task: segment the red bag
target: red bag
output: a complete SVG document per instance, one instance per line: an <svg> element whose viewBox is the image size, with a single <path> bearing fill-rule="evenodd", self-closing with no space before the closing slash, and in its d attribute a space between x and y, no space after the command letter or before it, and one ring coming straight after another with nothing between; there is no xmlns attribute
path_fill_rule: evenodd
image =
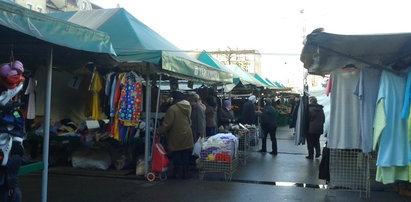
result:
<svg viewBox="0 0 411 202"><path fill-rule="evenodd" d="M156 138L153 151L152 158L152 171L155 172L159 173L164 172L166 171L168 167L169 161L166 155L166 152L162 145L159 143L157 138Z"/></svg>

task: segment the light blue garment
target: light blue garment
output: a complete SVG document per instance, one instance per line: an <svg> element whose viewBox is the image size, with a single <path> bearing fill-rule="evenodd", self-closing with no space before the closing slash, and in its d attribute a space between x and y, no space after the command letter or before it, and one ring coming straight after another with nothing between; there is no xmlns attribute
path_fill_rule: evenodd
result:
<svg viewBox="0 0 411 202"><path fill-rule="evenodd" d="M115 115L115 106L113 106L114 104L114 99L116 88L117 81L118 75L115 75L112 82L110 97L110 117L114 117Z"/></svg>
<svg viewBox="0 0 411 202"><path fill-rule="evenodd" d="M407 119L409 115L410 106L411 94L411 70L408 74L406 86L405 96L404 99L404 103L401 115L402 120L403 119Z"/></svg>
<svg viewBox="0 0 411 202"><path fill-rule="evenodd" d="M361 149L360 115L360 103L358 97L353 94L359 79L359 70L343 70L339 69L331 72L332 79L331 98L330 121L330 130L328 136L328 147L332 149Z"/></svg>
<svg viewBox="0 0 411 202"><path fill-rule="evenodd" d="M407 120L401 118L401 114L404 101L404 94L406 82L405 77L386 71L382 71L377 103L380 99L384 99L384 110L386 118L386 127L382 130L379 145L377 162L377 166L381 166L385 167L392 166L408 166L409 162L410 146L408 142L407 125Z"/></svg>
<svg viewBox="0 0 411 202"><path fill-rule="evenodd" d="M361 133L361 148L363 152L371 152L372 150L373 127L373 123L375 114L376 103L378 94L380 80L381 70L373 68L363 68L360 70L360 74L356 89L354 94L358 96L360 100L360 111Z"/></svg>

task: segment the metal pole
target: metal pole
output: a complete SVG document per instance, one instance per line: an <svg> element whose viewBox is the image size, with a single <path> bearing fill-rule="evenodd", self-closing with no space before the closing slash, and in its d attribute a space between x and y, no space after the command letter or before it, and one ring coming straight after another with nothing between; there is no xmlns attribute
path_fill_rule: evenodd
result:
<svg viewBox="0 0 411 202"><path fill-rule="evenodd" d="M159 107L159 101L161 93L162 76L160 73L159 81L159 85L157 97L156 108L155 121L154 128L154 132L156 132L157 128L158 117Z"/></svg>
<svg viewBox="0 0 411 202"><path fill-rule="evenodd" d="M145 140L145 157L144 172L146 177L149 171L149 158L151 157L150 152L150 145L151 147L150 140L150 133L151 105L151 93L150 74L150 70L149 63L147 63L146 76L146 121Z"/></svg>
<svg viewBox="0 0 411 202"><path fill-rule="evenodd" d="M45 107L44 112L44 122L43 149L43 162L44 166L42 176L42 202L46 202L47 200L48 176L48 172L49 150L49 139L50 119L51 97L52 76L53 54L53 49L51 46L50 50L50 54L48 64L47 66L46 77Z"/></svg>

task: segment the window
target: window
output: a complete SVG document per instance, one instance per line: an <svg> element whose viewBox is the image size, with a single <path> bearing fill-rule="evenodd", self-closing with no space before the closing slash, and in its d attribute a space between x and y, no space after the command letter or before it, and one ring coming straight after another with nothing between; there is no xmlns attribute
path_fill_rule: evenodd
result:
<svg viewBox="0 0 411 202"><path fill-rule="evenodd" d="M43 12L43 9L41 7L37 7L37 11L41 13Z"/></svg>

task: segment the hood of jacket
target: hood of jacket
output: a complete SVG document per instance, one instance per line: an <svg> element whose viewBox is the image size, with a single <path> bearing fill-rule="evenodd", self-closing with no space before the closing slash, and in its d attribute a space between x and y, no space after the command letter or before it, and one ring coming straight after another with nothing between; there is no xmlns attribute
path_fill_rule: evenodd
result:
<svg viewBox="0 0 411 202"><path fill-rule="evenodd" d="M191 106L189 102L185 100L183 100L175 104L177 107L177 108L181 110L185 115L190 116L191 110Z"/></svg>
<svg viewBox="0 0 411 202"><path fill-rule="evenodd" d="M310 104L308 105L310 110L316 111L320 111L323 110L323 106L318 104Z"/></svg>

